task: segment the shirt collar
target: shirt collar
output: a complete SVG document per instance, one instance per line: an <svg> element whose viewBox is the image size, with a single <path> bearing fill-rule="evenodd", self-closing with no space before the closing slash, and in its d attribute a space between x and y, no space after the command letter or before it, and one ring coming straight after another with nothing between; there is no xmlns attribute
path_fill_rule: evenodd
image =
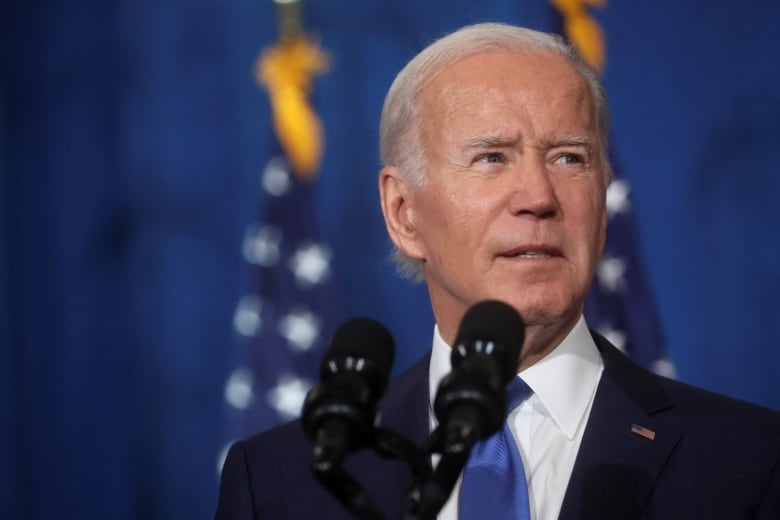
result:
<svg viewBox="0 0 780 520"><path fill-rule="evenodd" d="M583 317L579 321L559 345L545 357L530 367L522 371L520 375L533 391L539 402L549 414L555 423L570 440L574 438L579 428L583 427L603 369L603 362ZM451 350L441 336L437 325L434 329L433 346L429 374L429 392L431 408L440 380L451 371L450 354Z"/></svg>

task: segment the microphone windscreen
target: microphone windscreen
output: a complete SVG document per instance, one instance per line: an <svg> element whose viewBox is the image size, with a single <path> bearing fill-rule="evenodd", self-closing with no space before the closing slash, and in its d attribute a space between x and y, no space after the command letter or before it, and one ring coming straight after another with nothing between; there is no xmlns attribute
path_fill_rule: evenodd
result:
<svg viewBox="0 0 780 520"><path fill-rule="evenodd" d="M492 300L486 300L473 305L465 314L460 324L455 341L455 345L470 343L475 341L492 342L499 344L505 349L506 356L505 362L512 363L516 366L524 340L525 332L525 325L520 315L514 308L503 302Z"/></svg>
<svg viewBox="0 0 780 520"><path fill-rule="evenodd" d="M377 371L387 377L392 367L394 355L394 341L392 335L385 326L374 320L367 318L353 318L341 324L335 332L322 363L326 363L332 360L340 360L348 357L365 359L373 364Z"/></svg>

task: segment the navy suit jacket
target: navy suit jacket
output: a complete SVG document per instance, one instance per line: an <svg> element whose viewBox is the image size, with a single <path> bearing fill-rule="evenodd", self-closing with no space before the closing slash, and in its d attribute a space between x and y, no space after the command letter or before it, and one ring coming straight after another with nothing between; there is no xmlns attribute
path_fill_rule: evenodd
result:
<svg viewBox="0 0 780 520"><path fill-rule="evenodd" d="M559 519L729 519L780 519L780 413L657 376L634 364L601 336L593 334L605 365L562 506ZM216 519L347 519L351 516L318 484L311 473L312 447L303 435L299 420L236 443L229 452L223 470ZM429 355L392 382L380 406L383 425L395 429L419 445L429 433L429 400L428 377ZM383 459L367 450L351 455L344 466L366 488L388 520L400 518L401 500L412 476L405 463Z"/></svg>

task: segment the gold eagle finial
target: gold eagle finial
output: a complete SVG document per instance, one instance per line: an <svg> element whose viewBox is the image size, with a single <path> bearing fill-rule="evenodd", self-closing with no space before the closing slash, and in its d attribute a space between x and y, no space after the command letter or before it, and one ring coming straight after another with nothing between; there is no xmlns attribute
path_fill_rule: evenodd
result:
<svg viewBox="0 0 780 520"><path fill-rule="evenodd" d="M587 6L603 8L606 4L606 0L550 0L551 5L557 9L563 18L564 33L568 40L577 48L583 59L597 71L602 72L605 65L605 47L603 31L599 23L588 13Z"/></svg>
<svg viewBox="0 0 780 520"><path fill-rule="evenodd" d="M272 110L274 131L296 174L303 180L312 180L319 170L324 148L324 133L321 121L308 100L314 76L327 72L329 61L327 54L315 43L308 39L301 29L299 0L276 1L278 7L280 40L262 53L255 64L255 72L258 83L267 89Z"/></svg>

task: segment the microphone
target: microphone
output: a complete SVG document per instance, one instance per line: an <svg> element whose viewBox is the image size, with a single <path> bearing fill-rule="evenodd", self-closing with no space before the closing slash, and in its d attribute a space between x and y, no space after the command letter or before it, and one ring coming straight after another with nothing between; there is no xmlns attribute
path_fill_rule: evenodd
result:
<svg viewBox="0 0 780 520"><path fill-rule="evenodd" d="M507 405L506 386L517 372L519 356L525 334L524 322L515 309L502 302L489 300L477 303L466 312L461 322L451 353L452 371L440 382L434 402L434 412L440 424L426 442L432 452L442 453L435 471L422 471L406 496L404 519L433 519L445 504L476 442L490 436L500 429L505 418Z"/></svg>
<svg viewBox="0 0 780 520"><path fill-rule="evenodd" d="M319 482L348 510L360 519L379 520L383 518L369 495L352 476L341 467L344 457L349 453L372 445L374 441L374 420L377 404L387 385L394 355L394 341L388 330L378 322L367 318L355 318L342 324L336 331L321 363L320 372L321 382L308 393L303 405L302 424L306 437L314 443L312 470Z"/></svg>
<svg viewBox="0 0 780 520"><path fill-rule="evenodd" d="M434 403L434 411L442 428L445 453L469 451L475 442L488 437L499 430L505 418L507 399L505 387L517 373L520 352L525 336L525 326L521 317L514 308L502 302L487 300L476 304L467 311L462 320L451 353L452 370L440 383Z"/></svg>
<svg viewBox="0 0 780 520"><path fill-rule="evenodd" d="M303 405L302 422L305 435L314 443L315 464L325 465L318 471L327 471L334 465L339 465L346 454L368 446L372 438L376 406L387 385L394 355L394 341L389 331L379 322L366 318L354 318L343 323L336 331L320 366L321 382L308 393Z"/></svg>

